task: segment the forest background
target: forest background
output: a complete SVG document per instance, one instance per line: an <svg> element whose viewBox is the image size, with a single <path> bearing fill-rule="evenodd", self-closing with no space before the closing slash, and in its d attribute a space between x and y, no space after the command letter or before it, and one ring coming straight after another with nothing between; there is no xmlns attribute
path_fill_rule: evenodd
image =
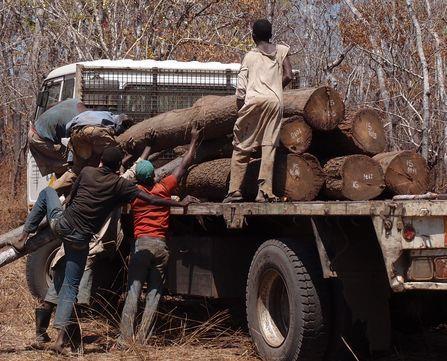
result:
<svg viewBox="0 0 447 361"><path fill-rule="evenodd" d="M348 108L365 106L381 111L391 150L416 149L427 159L432 173L433 190L444 191L446 180L444 176L447 162L447 148L445 144L447 133L447 104L445 86L445 73L447 26L447 2L443 0L293 0L56 0L0 0L0 166L0 232L19 225L26 214L26 159L28 126L34 115L35 101L43 79L53 68L77 61L106 58L152 59L163 60L240 62L245 52L252 47L250 26L255 19L266 17L272 21L274 30L273 42L290 44L293 67L299 71L301 87L328 83L341 93Z"/></svg>

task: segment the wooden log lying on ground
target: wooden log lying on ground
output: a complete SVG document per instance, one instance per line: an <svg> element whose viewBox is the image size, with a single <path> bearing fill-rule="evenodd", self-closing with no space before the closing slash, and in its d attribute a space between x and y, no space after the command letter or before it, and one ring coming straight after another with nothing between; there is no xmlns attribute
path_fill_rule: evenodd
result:
<svg viewBox="0 0 447 361"><path fill-rule="evenodd" d="M345 118L338 124L337 128L329 132L315 132L311 151L319 156L328 158L352 154L363 154L371 156L385 151L387 146L387 142L382 120L378 112L371 109L363 108L358 110L346 112Z"/></svg>
<svg viewBox="0 0 447 361"><path fill-rule="evenodd" d="M298 154L288 154L286 155L278 154L275 164L273 186L275 194L289 201L307 201L315 199L319 192L324 182L324 175L318 160L310 154L296 155ZM189 194L201 199L212 201L221 201L227 193L230 176L230 159L218 159L202 163L192 167L182 183L183 194ZM244 181L242 192L248 201L253 200L257 192L257 179L259 171L260 160L253 160L249 165L246 178Z"/></svg>
<svg viewBox="0 0 447 361"><path fill-rule="evenodd" d="M327 162L323 168L326 177L325 188L325 194L329 197L334 199L363 200L373 199L381 194L385 188L384 174L380 165L376 161L369 157L364 155L352 155L335 158Z"/></svg>
<svg viewBox="0 0 447 361"><path fill-rule="evenodd" d="M306 152L310 146L312 139L312 128L307 124L302 116L297 115L289 118L283 119L283 123L281 127L280 134L280 143L290 152L298 154L301 154Z"/></svg>
<svg viewBox="0 0 447 361"><path fill-rule="evenodd" d="M134 125L118 137L119 143L124 144L132 137L137 143L145 137L147 130L151 128L156 131L156 137L153 147L153 151L171 148L180 145L189 143L192 123L196 122L204 128L203 135L205 139L215 139L231 133L237 116L236 96L207 96L200 99L190 108L170 111L142 121ZM330 87L292 90L284 93L284 111L283 116L287 117L295 115L302 114L308 123L317 129L333 129L344 117L344 105L338 93Z"/></svg>
<svg viewBox="0 0 447 361"><path fill-rule="evenodd" d="M393 151L379 154L373 157L381 166L385 176L385 182L387 187L387 191L394 195L400 195L405 194L412 195L423 194L427 192L429 188L429 171L425 159L420 155L413 151Z"/></svg>
<svg viewBox="0 0 447 361"><path fill-rule="evenodd" d="M0 268L28 254L33 252L44 245L54 241L55 237L53 233L49 227L47 227L46 224L39 227L39 231L28 239L24 248L24 249L19 252L10 246L6 246L0 249ZM12 231L4 235L0 238L5 238L16 237L23 231L23 225L15 230ZM5 243L2 239L0 242Z"/></svg>

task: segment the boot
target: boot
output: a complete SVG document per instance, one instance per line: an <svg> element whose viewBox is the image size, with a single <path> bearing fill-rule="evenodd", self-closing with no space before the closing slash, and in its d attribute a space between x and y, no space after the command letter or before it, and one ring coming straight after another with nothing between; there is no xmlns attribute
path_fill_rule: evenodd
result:
<svg viewBox="0 0 447 361"><path fill-rule="evenodd" d="M53 311L48 309L42 308L36 308L35 311L36 333L36 342L39 343L46 343L50 341L51 340L47 333L47 329L48 329L51 318L52 312Z"/></svg>

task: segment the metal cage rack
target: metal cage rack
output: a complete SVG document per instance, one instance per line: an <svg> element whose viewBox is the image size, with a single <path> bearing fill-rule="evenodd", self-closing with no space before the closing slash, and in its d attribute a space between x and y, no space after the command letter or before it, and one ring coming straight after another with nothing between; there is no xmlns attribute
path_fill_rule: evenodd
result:
<svg viewBox="0 0 447 361"><path fill-rule="evenodd" d="M230 95L235 93L238 72L233 70L196 70L174 69L125 69L81 67L78 82L78 93L81 100L90 108L128 114L135 122L170 110L190 107L200 98L206 95ZM296 72L290 88L297 88L299 84L298 74Z"/></svg>
<svg viewBox="0 0 447 361"><path fill-rule="evenodd" d="M209 95L225 95L234 94L237 80L237 72L229 70L224 71L161 69L126 69L90 68L82 67L81 74L80 98L88 108L99 109L105 109L119 113L125 113L137 121L171 110L189 107L202 96Z"/></svg>

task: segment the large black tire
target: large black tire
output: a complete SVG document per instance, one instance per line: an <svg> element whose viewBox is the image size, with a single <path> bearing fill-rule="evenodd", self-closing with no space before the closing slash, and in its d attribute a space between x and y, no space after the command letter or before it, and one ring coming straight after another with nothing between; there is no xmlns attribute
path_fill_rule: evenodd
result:
<svg viewBox="0 0 447 361"><path fill-rule="evenodd" d="M55 238L55 239L32 253L28 255L26 265L26 276L28 288L33 296L40 300L44 299L52 278L52 273L50 267L53 260L61 244L59 239Z"/></svg>
<svg viewBox="0 0 447 361"><path fill-rule="evenodd" d="M322 361L327 350L330 336L330 294L328 286L323 278L318 256L314 248L305 246L295 241L281 240L268 240L259 247L254 256L249 271L246 293L246 302L248 325L252 339L261 358L266 361Z"/></svg>

